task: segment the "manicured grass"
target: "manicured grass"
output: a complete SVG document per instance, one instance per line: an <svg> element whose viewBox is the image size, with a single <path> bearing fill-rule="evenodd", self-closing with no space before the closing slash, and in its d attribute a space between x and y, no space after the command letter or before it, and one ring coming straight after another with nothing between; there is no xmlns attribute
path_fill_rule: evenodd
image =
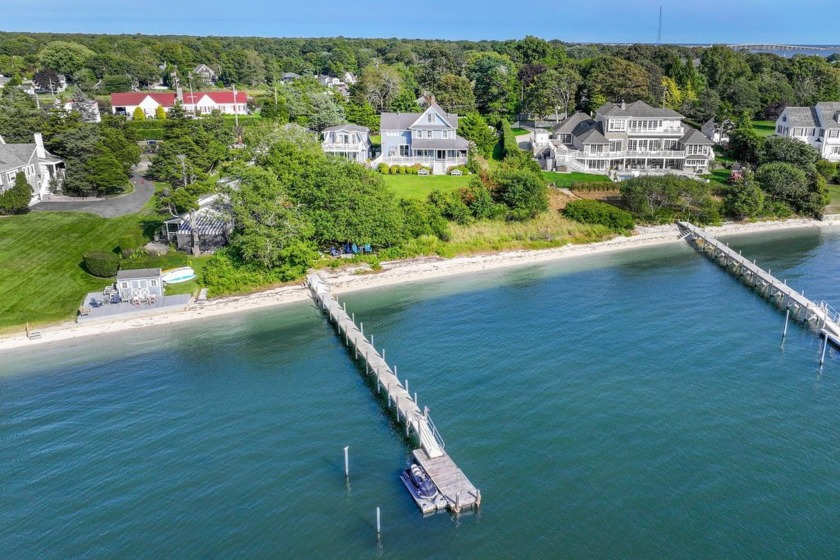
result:
<svg viewBox="0 0 840 560"><path fill-rule="evenodd" d="M381 135L379 134L374 134L370 135L370 140L372 144L382 145L381 144Z"/></svg>
<svg viewBox="0 0 840 560"><path fill-rule="evenodd" d="M724 168L720 168L715 170L709 174L702 175L702 177L710 180L713 184L717 184L723 186L728 186L730 182L728 182L731 172L729 169Z"/></svg>
<svg viewBox="0 0 840 560"><path fill-rule="evenodd" d="M759 136L764 137L773 135L775 131L775 121L753 121L752 124L753 129Z"/></svg>
<svg viewBox="0 0 840 560"><path fill-rule="evenodd" d="M716 144L713 148L715 154L715 158L718 163L725 164L730 163L734 163L735 160L727 156L724 151L722 147Z"/></svg>
<svg viewBox="0 0 840 560"><path fill-rule="evenodd" d="M403 198L424 199L434 190L447 191L453 191L468 186L471 179L470 175L455 176L443 175L430 175L426 176L414 175L383 175L383 179L395 192L399 196Z"/></svg>
<svg viewBox="0 0 840 560"><path fill-rule="evenodd" d="M566 184L570 182L580 181L581 182L610 182L611 180L608 176L599 174L590 174L577 172L565 173L560 173L548 171L543 171L542 174L545 180L549 183L554 183L558 185Z"/></svg>
<svg viewBox="0 0 840 560"><path fill-rule="evenodd" d="M512 131L514 135L518 136L520 135L529 134L530 132L529 130L521 128L512 128L511 131Z"/></svg>
<svg viewBox="0 0 840 560"><path fill-rule="evenodd" d="M826 208L825 213L828 214L835 214L840 213L840 185L833 184L828 186L829 191L831 199L829 204Z"/></svg>
<svg viewBox="0 0 840 560"><path fill-rule="evenodd" d="M112 251L121 237L132 236L140 242L147 238L143 231L154 229L156 221L151 213L107 220L91 214L48 212L33 212L23 215L0 218L0 295L0 329L27 323L37 324L72 319L86 292L102 290L108 283L107 279L96 278L86 273L81 266L83 253L90 251Z"/></svg>

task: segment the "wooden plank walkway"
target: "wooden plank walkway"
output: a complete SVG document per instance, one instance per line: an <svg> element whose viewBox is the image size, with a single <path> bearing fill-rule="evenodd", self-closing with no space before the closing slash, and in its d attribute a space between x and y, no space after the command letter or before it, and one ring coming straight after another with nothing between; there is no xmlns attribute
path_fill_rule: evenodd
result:
<svg viewBox="0 0 840 560"><path fill-rule="evenodd" d="M472 484L445 451L443 441L433 424L426 408L422 411L416 403L416 392L413 397L399 379L396 371L392 370L385 359L365 336L362 327L357 326L354 320L332 295L326 282L315 272L307 277L307 283L314 301L334 325L339 336L349 348L353 349L354 357L364 362L366 375L374 375L378 394L385 393L389 409L393 408L397 420L404 423L407 437L413 429L422 447L414 451L414 458L426 471L446 500L449 509L457 513L464 509L480 506L480 492Z"/></svg>
<svg viewBox="0 0 840 560"><path fill-rule="evenodd" d="M837 346L840 346L840 314L824 301L816 303L805 296L804 292L799 292L788 286L786 280L781 281L760 267L701 229L688 222L677 222L684 238L693 242L695 247L714 262L718 264L764 296L772 300L782 309L790 310L792 316L796 319L812 325Z"/></svg>

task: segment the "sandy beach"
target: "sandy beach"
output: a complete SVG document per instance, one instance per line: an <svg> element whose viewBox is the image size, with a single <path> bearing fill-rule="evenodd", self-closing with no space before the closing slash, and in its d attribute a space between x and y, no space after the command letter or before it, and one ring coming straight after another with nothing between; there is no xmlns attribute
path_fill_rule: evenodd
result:
<svg viewBox="0 0 840 560"><path fill-rule="evenodd" d="M619 236L603 242L580 245L572 245L537 251L516 251L451 258L429 257L382 263L382 271L360 274L358 269L325 270L321 273L336 294L503 268L543 263L560 259L681 242L676 225L649 227L637 227L633 236ZM0 352L20 347L74 339L135 329L161 326L196 320L207 320L217 316L309 300L308 291L302 284L272 289L242 296L225 297L192 304L188 310L163 315L124 317L117 321L80 324L70 322L37 329L41 337L29 339L24 332L0 337ZM840 223L797 219L784 221L731 224L706 228L713 235L765 232L807 227L826 228L839 227Z"/></svg>

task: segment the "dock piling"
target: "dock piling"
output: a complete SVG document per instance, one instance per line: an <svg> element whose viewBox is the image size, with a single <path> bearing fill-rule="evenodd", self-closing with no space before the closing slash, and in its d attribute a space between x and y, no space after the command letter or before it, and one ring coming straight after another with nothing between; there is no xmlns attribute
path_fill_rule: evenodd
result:
<svg viewBox="0 0 840 560"><path fill-rule="evenodd" d="M788 328L789 319L790 315L790 310L789 308L786 310L786 314L784 328L782 338L782 344L784 344Z"/></svg>
<svg viewBox="0 0 840 560"><path fill-rule="evenodd" d="M345 446L344 449L344 468L345 478L349 478L349 446Z"/></svg>
<svg viewBox="0 0 840 560"><path fill-rule="evenodd" d="M824 342L821 355L820 362L820 367L821 369L823 365L825 360L825 356L828 344L828 336L827 334L822 338L824 338Z"/></svg>
<svg viewBox="0 0 840 560"><path fill-rule="evenodd" d="M377 506L376 511L376 529L377 535L378 537L381 533L381 520L380 507Z"/></svg>

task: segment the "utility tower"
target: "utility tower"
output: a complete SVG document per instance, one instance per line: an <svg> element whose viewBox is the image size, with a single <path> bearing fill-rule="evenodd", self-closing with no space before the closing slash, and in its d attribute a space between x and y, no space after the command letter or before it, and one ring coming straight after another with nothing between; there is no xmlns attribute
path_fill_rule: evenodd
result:
<svg viewBox="0 0 840 560"><path fill-rule="evenodd" d="M659 15L658 29L657 40L657 44L661 44L662 24L662 6L660 6Z"/></svg>

